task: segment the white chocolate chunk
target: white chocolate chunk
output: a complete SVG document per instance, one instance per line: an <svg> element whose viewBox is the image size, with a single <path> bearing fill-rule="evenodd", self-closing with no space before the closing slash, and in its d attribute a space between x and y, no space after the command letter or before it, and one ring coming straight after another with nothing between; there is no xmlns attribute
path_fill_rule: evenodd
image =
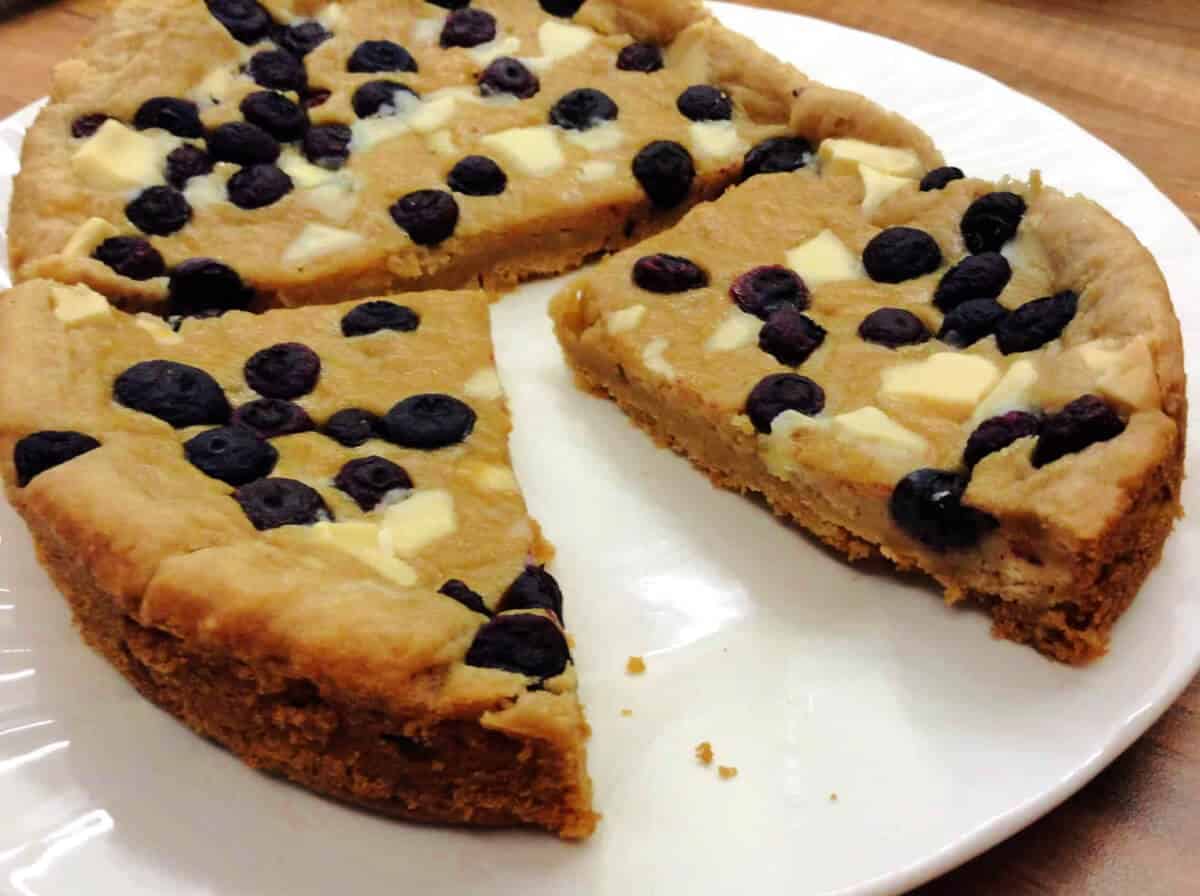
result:
<svg viewBox="0 0 1200 896"><path fill-rule="evenodd" d="M622 128L614 121L610 121L592 127L583 131L569 130L564 133L569 141L593 153L608 151L617 148L624 142L626 135Z"/></svg>
<svg viewBox="0 0 1200 896"><path fill-rule="evenodd" d="M414 43L423 44L433 44L437 42L445 25L446 16L436 16L417 20L413 23L412 34Z"/></svg>
<svg viewBox="0 0 1200 896"><path fill-rule="evenodd" d="M345 13L344 8L341 3L328 3L324 7L316 16L316 20L328 30L333 31L342 26L345 20Z"/></svg>
<svg viewBox="0 0 1200 896"><path fill-rule="evenodd" d="M339 223L346 222L357 208L357 182L353 175L348 174L344 177L303 191L298 195L303 203L318 211L321 215L332 221Z"/></svg>
<svg viewBox="0 0 1200 896"><path fill-rule="evenodd" d="M439 156L455 156L459 154L458 148L454 142L453 138L449 131L442 130L438 130L426 135L426 144L432 153Z"/></svg>
<svg viewBox="0 0 1200 896"><path fill-rule="evenodd" d="M184 190L185 197L193 209L201 209L227 201L227 184L232 175L238 171L239 167L231 163L221 162L215 165L213 171L207 175L189 179Z"/></svg>
<svg viewBox="0 0 1200 896"><path fill-rule="evenodd" d="M565 159L555 132L560 129L545 125L506 130L485 136L480 143L501 155L511 165L532 176L545 176L553 173L564 167Z"/></svg>
<svg viewBox="0 0 1200 896"><path fill-rule="evenodd" d="M114 119L108 119L76 152L71 160L71 167L75 176L87 186L98 189L125 190L163 183L163 157L160 153L160 144L152 137L131 129Z"/></svg>
<svg viewBox="0 0 1200 896"><path fill-rule="evenodd" d="M311 189L334 180L339 176L338 172L313 164L297 152L289 148L283 152L278 162L278 166L292 179L294 186L297 190Z"/></svg>
<svg viewBox="0 0 1200 896"><path fill-rule="evenodd" d="M414 491L409 497L387 509L384 519L385 542L397 556L410 557L420 553L425 547L457 531L457 521L453 496L446 490Z"/></svg>
<svg viewBox="0 0 1200 896"><path fill-rule="evenodd" d="M417 583L418 577L414 569L394 555L383 528L374 522L331 522L325 521L301 531L311 532L311 536L352 556L403 586L411 586Z"/></svg>
<svg viewBox="0 0 1200 896"><path fill-rule="evenodd" d="M969 415L1000 378L999 371L993 362L975 355L941 351L919 362L899 365L883 371L880 397L886 399L918 402L926 405L936 412L961 419Z"/></svg>
<svg viewBox="0 0 1200 896"><path fill-rule="evenodd" d="M873 406L868 406L833 418L832 422L835 432L861 448L866 447L868 451L875 453L883 452L889 460L902 461L924 457L929 449L929 444L923 437L896 422L884 412Z"/></svg>
<svg viewBox="0 0 1200 896"><path fill-rule="evenodd" d="M119 235L118 229L107 220L93 216L79 226L63 248L61 255L73 258L83 258L90 257L96 248L106 240Z"/></svg>
<svg viewBox="0 0 1200 896"><path fill-rule="evenodd" d="M648 369L660 375L665 379L673 381L676 377L676 372L672 365L665 359L664 353L670 343L665 337L655 337L645 347L642 354L642 361Z"/></svg>
<svg viewBox="0 0 1200 896"><path fill-rule="evenodd" d="M538 33L541 55L523 60L529 67L537 71L542 71L559 61L580 52L590 45L597 35L589 28L552 21L546 21L540 27Z"/></svg>
<svg viewBox="0 0 1200 896"><path fill-rule="evenodd" d="M184 338L162 319L151 314L143 312L135 316L134 321L135 325L147 333L159 344L169 345L180 344Z"/></svg>
<svg viewBox="0 0 1200 896"><path fill-rule="evenodd" d="M209 71L199 83L189 91L189 98L196 102L201 108L212 106L223 101L233 89L238 76L236 71L228 66L222 65Z"/></svg>
<svg viewBox="0 0 1200 896"><path fill-rule="evenodd" d="M723 352L732 351L755 342L763 326L762 320L739 310L735 309L730 311L708 339L705 346L707 352Z"/></svg>
<svg viewBox="0 0 1200 896"><path fill-rule="evenodd" d="M919 157L913 150L878 145L851 138L832 138L823 141L819 146L818 155L824 172L849 175L855 173L859 165L866 165L882 173L911 178L921 177L922 169Z"/></svg>
<svg viewBox="0 0 1200 896"><path fill-rule="evenodd" d="M469 397L487 400L498 400L504 396L504 390L496 368L489 366L476 371L464 385L463 392Z"/></svg>
<svg viewBox="0 0 1200 896"><path fill-rule="evenodd" d="M646 305L638 304L617 311L611 312L606 316L606 328L610 334L615 335L631 331L637 328L643 319L647 310Z"/></svg>
<svg viewBox="0 0 1200 896"><path fill-rule="evenodd" d="M452 95L442 95L423 102L414 110L409 119L412 129L423 134L428 134L441 129L453 118L456 108L456 97Z"/></svg>
<svg viewBox="0 0 1200 896"><path fill-rule="evenodd" d="M55 285L50 288L55 317L69 327L111 317L112 311L110 304L103 296L86 286L71 286Z"/></svg>
<svg viewBox="0 0 1200 896"><path fill-rule="evenodd" d="M786 264L802 277L808 287L813 288L824 283L860 279L865 276L861 261L831 230L827 229L805 243L786 252Z"/></svg>
<svg viewBox="0 0 1200 896"><path fill-rule="evenodd" d="M358 119L351 127L352 137L350 146L351 152L365 152L381 144L410 133L412 129L406 116L400 115Z"/></svg>
<svg viewBox="0 0 1200 896"><path fill-rule="evenodd" d="M590 160L581 164L579 169L578 178L581 182L592 183L609 180L617 175L618 169L614 162L601 160Z"/></svg>
<svg viewBox="0 0 1200 896"><path fill-rule="evenodd" d="M320 223L309 223L283 253L282 260L285 265L300 268L318 258L349 251L362 243L364 239L360 233L333 228Z"/></svg>
<svg viewBox="0 0 1200 896"><path fill-rule="evenodd" d="M743 154L748 147L741 137L733 121L705 121L692 123L689 128L690 142L697 155L703 158L723 159Z"/></svg>
<svg viewBox="0 0 1200 896"><path fill-rule="evenodd" d="M795 410L787 410L775 417L771 424L771 432L760 441L765 464L769 472L778 478L787 479L794 473L797 466L793 436L798 430L824 427L824 422L813 418ZM752 432L754 427L747 418L742 418Z"/></svg>
<svg viewBox="0 0 1200 896"><path fill-rule="evenodd" d="M496 59L502 56L513 56L520 50L521 44L520 39L512 35L507 35L469 49L468 53L479 66L486 66Z"/></svg>
<svg viewBox="0 0 1200 896"><path fill-rule="evenodd" d="M1096 376L1096 389L1101 395L1129 408L1137 409L1157 406L1160 400L1160 392L1151 352L1145 336L1139 336L1123 347L1107 344L1101 341L1095 341L1079 346L1076 350L1086 365Z"/></svg>
<svg viewBox="0 0 1200 896"><path fill-rule="evenodd" d="M978 406L972 417L972 423L976 425L984 420L1013 411L1028 411L1034 409L1033 392L1039 380L1039 376L1036 365L1030 360L1023 359L1014 362L997 384Z"/></svg>
<svg viewBox="0 0 1200 896"><path fill-rule="evenodd" d="M862 211L868 217L872 215L886 199L907 186L916 184L913 179L888 174L866 165L861 165L860 170L864 187L864 198L862 204Z"/></svg>

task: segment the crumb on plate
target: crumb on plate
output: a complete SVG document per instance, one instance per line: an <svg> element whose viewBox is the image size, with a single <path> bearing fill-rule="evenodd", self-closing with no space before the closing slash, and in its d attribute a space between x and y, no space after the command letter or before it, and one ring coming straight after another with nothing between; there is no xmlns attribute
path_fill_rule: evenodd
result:
<svg viewBox="0 0 1200 896"><path fill-rule="evenodd" d="M695 757L704 765L711 765L714 755L711 743L706 741L699 744L695 749Z"/></svg>
<svg viewBox="0 0 1200 896"><path fill-rule="evenodd" d="M726 780L732 779L738 775L738 770L736 767L726 766L718 766L718 774L721 779Z"/></svg>
<svg viewBox="0 0 1200 896"><path fill-rule="evenodd" d="M630 656L627 662L626 668L627 674L636 675L640 675L646 672L646 664L644 659L639 656Z"/></svg>

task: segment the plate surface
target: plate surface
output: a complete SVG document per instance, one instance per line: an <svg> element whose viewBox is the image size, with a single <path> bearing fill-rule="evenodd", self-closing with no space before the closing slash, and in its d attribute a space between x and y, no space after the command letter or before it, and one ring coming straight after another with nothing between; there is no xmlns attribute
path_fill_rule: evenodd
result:
<svg viewBox="0 0 1200 896"><path fill-rule="evenodd" d="M931 588L843 564L753 503L714 489L682 459L656 448L612 407L573 389L544 312L555 283L525 287L493 309L499 359L517 423L512 446L530 506L560 550L555 569L567 593L585 699L594 731L590 762L604 820L592 842L576 847L530 833L482 833L408 826L347 809L250 771L140 699L105 663L81 645L14 512L0 505L0 860L0 891L27 894L312 894L377 892L559 894L787 892L792 894L897 892L952 867L1018 830L1074 792L1147 728L1189 682L1200 664L1200 541L1196 519L1183 521L1142 594L1115 632L1112 655L1084 671L1054 665L1025 648L992 640L982 613L946 610ZM987 178L1040 168L1050 183L1094 196L1132 227L1164 267L1182 317L1194 381L1200 347L1200 234L1129 162L1060 115L984 76L888 40L805 18L718 4L720 17L817 78L867 94L924 125L953 163ZM6 203L19 135L33 115L28 109L0 126L0 202ZM693 747L705 739L740 775L726 782L693 761ZM644 677L627 677L624 661L632 654L648 658ZM1200 507L1195 476L1186 487L1185 504Z"/></svg>

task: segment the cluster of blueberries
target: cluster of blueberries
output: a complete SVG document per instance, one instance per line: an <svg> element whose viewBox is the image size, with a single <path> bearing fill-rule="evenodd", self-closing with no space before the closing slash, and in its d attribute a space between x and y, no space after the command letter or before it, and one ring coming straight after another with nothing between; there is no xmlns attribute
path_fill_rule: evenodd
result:
<svg viewBox="0 0 1200 896"><path fill-rule="evenodd" d="M997 524L992 517L961 503L974 467L985 457L1027 437L1038 437L1032 463L1038 468L1123 433L1126 425L1114 408L1097 396L1087 394L1048 416L1013 411L984 421L968 438L961 471L921 469L904 478L894 490L890 511L901 528L928 547L943 549L971 546ZM943 274L932 300L945 317L936 339L962 350L991 335L1004 355L1034 351L1059 337L1078 312L1078 295L1070 290L1028 302L1012 312L997 301L1012 276L1011 265L999 250L1016 235L1027 208L1022 196L1009 192L992 192L973 201L961 219L960 230L970 254ZM801 366L826 338L826 330L803 313L812 303L808 287L794 271L782 266L763 266L744 273L733 282L729 296L741 310L764 320L758 346L786 367ZM897 284L933 273L944 264L941 249L930 234L912 227L891 227L880 232L867 245L861 258L867 274L878 283ZM827 398L821 386L809 378L792 372L766 376L751 390L744 410L758 432L767 434L778 414L791 409L813 417L823 412ZM710 276L700 265L684 257L657 253L636 260L631 277L639 288L663 295L707 287ZM878 308L859 325L859 338L891 349L928 342L934 336L918 316L900 308ZM965 176L959 168L947 167L931 171L921 182L922 191L938 190Z"/></svg>

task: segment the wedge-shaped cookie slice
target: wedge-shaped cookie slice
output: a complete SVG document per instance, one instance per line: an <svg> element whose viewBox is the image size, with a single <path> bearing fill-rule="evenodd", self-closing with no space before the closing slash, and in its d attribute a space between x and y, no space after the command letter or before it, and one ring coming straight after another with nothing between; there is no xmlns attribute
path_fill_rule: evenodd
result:
<svg viewBox="0 0 1200 896"><path fill-rule="evenodd" d="M1066 662L1083 662L1105 651L1111 627L1154 566L1179 510L1186 409L1180 332L1163 279L1149 254L1127 230L1096 205L1033 183L988 183L947 168L928 171L901 148L837 139L820 143L817 167L752 179L714 203L692 211L676 229L612 258L575 281L553 304L558 336L583 385L610 396L657 439L688 456L720 485L764 494L773 507L853 559L878 554L936 577L949 601L976 597L991 611L997 632Z"/></svg>
<svg viewBox="0 0 1200 896"><path fill-rule="evenodd" d="M254 294L287 305L333 302L395 290L482 284L499 288L533 276L562 272L674 223L685 208L718 194L743 171L796 167L809 147L789 139L791 106L806 78L715 22L697 0L482 0L473 4L378 0L246 2L242 0L123 0L76 58L57 67L52 101L28 135L12 210L11 263L19 280L38 276L90 285L132 306L170 302L172 313L246 306Z"/></svg>
<svg viewBox="0 0 1200 896"><path fill-rule="evenodd" d="M127 315L87 288L34 280L0 301L0 345L7 371L0 383L0 454L10 498L29 524L44 564L70 602L85 639L111 661L145 696L252 764L332 796L412 819L492 825L537 824L571 839L588 835L594 825L584 747L586 726L578 703L559 587L543 566L553 553L528 515L508 458L509 417L492 356L484 294L417 293L391 300L185 321L178 333L156 317Z"/></svg>

